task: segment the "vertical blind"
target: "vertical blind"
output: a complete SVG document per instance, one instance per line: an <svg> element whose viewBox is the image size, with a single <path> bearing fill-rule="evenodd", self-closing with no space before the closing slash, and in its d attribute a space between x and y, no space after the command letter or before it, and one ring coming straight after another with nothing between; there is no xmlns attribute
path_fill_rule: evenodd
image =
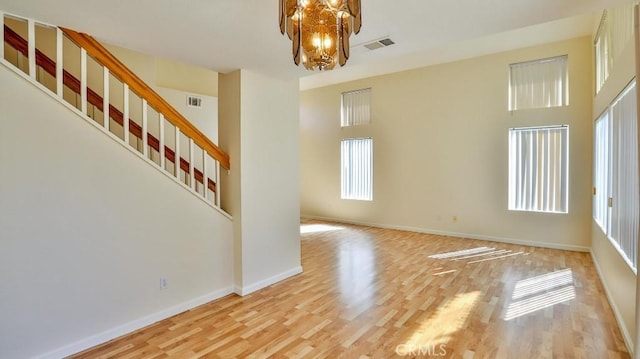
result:
<svg viewBox="0 0 640 359"><path fill-rule="evenodd" d="M371 100L371 88L342 93L341 100L341 126L344 127L368 124L371 122L370 116Z"/></svg>
<svg viewBox="0 0 640 359"><path fill-rule="evenodd" d="M594 134L594 169L593 184L594 188L593 209L593 217L596 222L603 230L606 234L608 226L608 199L610 191L610 184L609 177L610 173L609 164L609 149L610 125L609 114L607 110L595 123Z"/></svg>
<svg viewBox="0 0 640 359"><path fill-rule="evenodd" d="M610 155L611 185L610 196L612 200L608 232L609 237L617 244L635 269L637 264L637 246L639 218L638 211L639 194L638 187L638 143L636 96L635 82L628 87L612 105L610 110L612 123L611 132L611 151Z"/></svg>
<svg viewBox="0 0 640 359"><path fill-rule="evenodd" d="M599 91L610 73L615 62L624 50L631 42L633 35L633 6L639 2L636 0L629 1L623 5L605 10L603 13L599 27L595 37L596 88L596 91Z"/></svg>
<svg viewBox="0 0 640 359"><path fill-rule="evenodd" d="M596 93L600 90L606 79L608 78L612 63L611 54L611 34L608 20L607 11L605 11L602 18L595 40L595 55L596 71L595 75L596 79Z"/></svg>
<svg viewBox="0 0 640 359"><path fill-rule="evenodd" d="M519 128L510 129L509 138L509 209L514 210L567 213L568 209L568 126L563 126L551 127Z"/></svg>
<svg viewBox="0 0 640 359"><path fill-rule="evenodd" d="M545 108L563 106L568 105L568 86L567 55L557 57L513 64L510 65L509 102L509 111L534 108Z"/></svg>
<svg viewBox="0 0 640 359"><path fill-rule="evenodd" d="M373 164L373 142L371 138L358 138L354 139L344 139L341 143L341 198L345 199L364 200L372 200Z"/></svg>

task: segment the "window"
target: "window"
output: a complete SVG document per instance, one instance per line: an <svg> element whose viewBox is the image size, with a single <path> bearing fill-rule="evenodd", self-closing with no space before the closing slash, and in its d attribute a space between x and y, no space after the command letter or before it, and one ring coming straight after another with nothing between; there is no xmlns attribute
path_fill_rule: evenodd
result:
<svg viewBox="0 0 640 359"><path fill-rule="evenodd" d="M344 139L341 143L341 199L365 200L372 201L373 160L373 142L371 138L357 138L355 139Z"/></svg>
<svg viewBox="0 0 640 359"><path fill-rule="evenodd" d="M623 5L609 9L604 11L594 40L595 54L596 78L596 91L599 91L608 77L616 60L630 42L633 36L633 6L639 1L630 1Z"/></svg>
<svg viewBox="0 0 640 359"><path fill-rule="evenodd" d="M561 213L567 213L568 209L568 126L555 126L553 127L535 127L510 129L509 134L509 210Z"/></svg>
<svg viewBox="0 0 640 359"><path fill-rule="evenodd" d="M595 38L595 60L596 92L599 91L608 77L610 72L612 63L611 54L611 41L610 37L611 35L607 19L607 10L603 14L602 19Z"/></svg>
<svg viewBox="0 0 640 359"><path fill-rule="evenodd" d="M593 191L593 216L596 222L606 234L608 226L608 199L610 190L609 185L609 178L610 174L609 163L610 150L609 146L610 138L610 129L609 112L608 110L595 122L594 135L594 171L593 182L594 186Z"/></svg>
<svg viewBox="0 0 640 359"><path fill-rule="evenodd" d="M568 84L567 55L557 57L532 61L513 64L510 65L509 102L509 110L512 111L524 109L539 108L546 108L564 106L568 105Z"/></svg>
<svg viewBox="0 0 640 359"><path fill-rule="evenodd" d="M371 90L370 88L360 90L342 93L341 100L341 127L355 126L357 125L370 124Z"/></svg>
<svg viewBox="0 0 640 359"><path fill-rule="evenodd" d="M608 110L596 121L594 131L594 193L593 204L594 218L624 258L635 271L637 267L637 244L639 220L639 211L638 146L637 132L636 85L634 80L612 104Z"/></svg>

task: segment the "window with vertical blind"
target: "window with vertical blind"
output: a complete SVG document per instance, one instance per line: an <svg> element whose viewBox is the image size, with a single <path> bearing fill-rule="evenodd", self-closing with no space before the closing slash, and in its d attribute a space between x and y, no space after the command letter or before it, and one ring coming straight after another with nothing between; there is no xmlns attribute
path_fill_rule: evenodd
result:
<svg viewBox="0 0 640 359"><path fill-rule="evenodd" d="M568 105L569 101L567 59L567 55L556 57L512 64L510 66L509 91L509 110L512 111L525 109L559 107Z"/></svg>
<svg viewBox="0 0 640 359"><path fill-rule="evenodd" d="M371 121L370 115L371 109L371 88L347 92L342 93L341 100L341 127L345 127L369 124Z"/></svg>
<svg viewBox="0 0 640 359"><path fill-rule="evenodd" d="M633 6L639 1L629 1L624 5L604 10L594 41L596 79L596 93L600 90L610 73L616 60L619 56L630 43L633 36Z"/></svg>
<svg viewBox="0 0 640 359"><path fill-rule="evenodd" d="M594 152L593 193L593 216L595 221L602 229L606 234L608 226L608 205L610 177L609 159L610 155L610 128L609 111L607 110L596 121L594 127Z"/></svg>
<svg viewBox="0 0 640 359"><path fill-rule="evenodd" d="M635 271L637 267L637 254L639 218L639 205L640 197L639 193L638 162L638 136L636 87L635 80L617 97L605 113L594 124L594 191L593 206L594 218L620 253Z"/></svg>
<svg viewBox="0 0 640 359"><path fill-rule="evenodd" d="M603 14L594 42L595 60L595 69L596 93L599 91L608 77L612 66L611 51L611 35L607 14L607 10Z"/></svg>
<svg viewBox="0 0 640 359"><path fill-rule="evenodd" d="M372 201L373 177L373 142L371 138L355 138L341 140L341 199L365 200Z"/></svg>
<svg viewBox="0 0 640 359"><path fill-rule="evenodd" d="M560 213L568 213L568 151L569 131L568 126L555 126L551 127L540 127L514 128L509 130L509 210Z"/></svg>

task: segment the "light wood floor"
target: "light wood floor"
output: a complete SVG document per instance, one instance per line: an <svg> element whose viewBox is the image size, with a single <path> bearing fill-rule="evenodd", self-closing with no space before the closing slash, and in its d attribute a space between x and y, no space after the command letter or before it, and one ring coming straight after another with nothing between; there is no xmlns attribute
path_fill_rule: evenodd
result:
<svg viewBox="0 0 640 359"><path fill-rule="evenodd" d="M282 358L383 358L399 357L500 358L624 358L629 357L589 254L382 229L306 221L303 226L306 230L331 229L335 230L302 234L302 261L304 273L245 297L229 296L178 315L139 331L79 354L74 358L196 358L200 357L241 358L277 357Z"/></svg>

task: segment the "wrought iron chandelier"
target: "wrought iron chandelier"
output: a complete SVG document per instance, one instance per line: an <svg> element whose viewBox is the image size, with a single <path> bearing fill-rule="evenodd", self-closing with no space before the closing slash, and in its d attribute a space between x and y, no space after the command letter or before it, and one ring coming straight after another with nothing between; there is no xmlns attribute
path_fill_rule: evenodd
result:
<svg viewBox="0 0 640 359"><path fill-rule="evenodd" d="M344 67L349 57L349 38L352 33L359 33L362 21L361 16L361 0L280 0L280 15L279 20L280 30L282 34L286 33L292 41L292 50L294 62L298 66L301 61L308 70L332 70L338 63Z"/></svg>

